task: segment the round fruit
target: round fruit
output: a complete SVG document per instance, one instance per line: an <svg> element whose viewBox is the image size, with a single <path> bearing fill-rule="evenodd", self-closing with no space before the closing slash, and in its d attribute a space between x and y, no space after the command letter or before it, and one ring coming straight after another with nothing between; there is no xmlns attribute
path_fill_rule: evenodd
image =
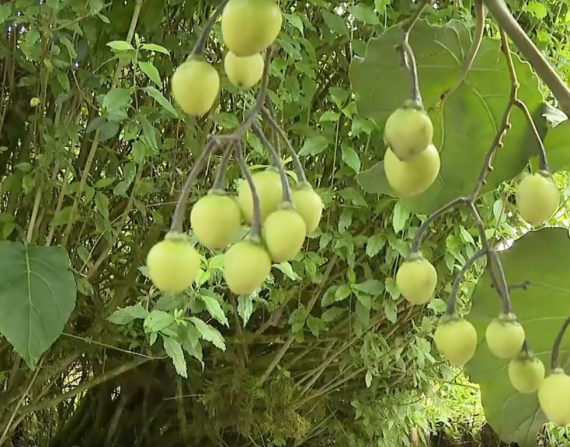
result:
<svg viewBox="0 0 570 447"><path fill-rule="evenodd" d="M184 235L176 235L168 234L166 239L154 245L150 250L147 256L146 262L149 275L155 286L164 293L179 293L190 287L200 271L200 267L201 259L199 254Z"/></svg>
<svg viewBox="0 0 570 447"><path fill-rule="evenodd" d="M220 86L220 79L217 70L210 64L201 57L195 57L183 63L177 68L172 77L172 93L175 100L185 113L198 117L207 113L212 107L218 94Z"/></svg>
<svg viewBox="0 0 570 447"><path fill-rule="evenodd" d="M292 191L292 197L295 208L305 222L307 233L312 233L317 229L323 212L323 203L319 195L315 192L313 188L309 186L304 185L298 187Z"/></svg>
<svg viewBox="0 0 570 447"><path fill-rule="evenodd" d="M267 252L260 244L246 240L235 244L229 248L224 257L224 269L223 273L226 283L231 291L237 295L247 295L259 288L270 274L271 266L271 260Z"/></svg>
<svg viewBox="0 0 570 447"><path fill-rule="evenodd" d="M432 143L425 150L413 158L407 161L401 161L390 148L387 148L384 159L384 169L387 180L396 193L403 197L408 197L417 195L423 192L431 186L437 177L440 169L440 159L438 151Z"/></svg>
<svg viewBox="0 0 570 447"><path fill-rule="evenodd" d="M264 50L274 42L280 32L282 24L282 15L278 5L272 0L230 0L225 7L222 16L221 24L223 40L230 51L239 57L251 56Z"/></svg>
<svg viewBox="0 0 570 447"><path fill-rule="evenodd" d="M264 60L260 53L250 56L242 57L238 57L231 52L228 52L225 57L224 62L224 69L230 82L239 88L246 89L251 87L258 83L262 76L264 67Z"/></svg>
<svg viewBox="0 0 570 447"><path fill-rule="evenodd" d="M545 366L537 357L520 356L512 359L509 364L508 369L508 375L511 383L516 390L523 393L531 393L537 390L544 379L545 375Z"/></svg>
<svg viewBox="0 0 570 447"><path fill-rule="evenodd" d="M486 342L491 352L497 357L503 359L510 359L516 356L521 352L525 337L525 332L523 326L512 317L508 316L506 317L502 316L493 320L487 327L486 332Z"/></svg>
<svg viewBox="0 0 570 447"><path fill-rule="evenodd" d="M277 210L282 200L282 186L281 179L277 171L271 169L258 172L252 175L256 188L260 202L260 208L261 222L263 223L269 214ZM238 192L238 204L241 210L245 222L251 225L253 218L253 200L248 181L242 180Z"/></svg>
<svg viewBox="0 0 570 447"><path fill-rule="evenodd" d="M280 209L270 214L265 221L263 225L263 234L266 246L270 256L273 261L279 263L292 260L300 251L306 236L306 225L300 214L295 209Z"/></svg>
<svg viewBox="0 0 570 447"><path fill-rule="evenodd" d="M241 226L241 212L237 203L234 198L221 194L213 193L199 199L193 207L191 211L190 218L191 226L200 243L212 250L224 248L232 242Z"/></svg>
<svg viewBox="0 0 570 447"><path fill-rule="evenodd" d="M469 322L463 319L453 318L449 319L443 318L436 330L434 336L435 343L437 348L448 361L453 365L460 367L466 364L474 355L477 345L477 334L473 325Z"/></svg>
<svg viewBox="0 0 570 447"><path fill-rule="evenodd" d="M565 426L570 424L570 377L564 373L563 369L557 369L550 375L543 380L538 390L538 397L541 408L549 421L560 426Z"/></svg>
<svg viewBox="0 0 570 447"><path fill-rule="evenodd" d="M520 215L525 221L534 226L540 225L550 217L556 210L559 204L560 198L560 192L551 177L542 173L537 173L525 176L518 185L516 191L516 202Z"/></svg>
<svg viewBox="0 0 570 447"><path fill-rule="evenodd" d="M431 120L424 110L416 106L417 107L403 107L396 110L389 116L384 129L384 140L398 158L403 161L412 159L427 148L432 141L433 135L433 125Z"/></svg>
<svg viewBox="0 0 570 447"><path fill-rule="evenodd" d="M412 304L419 305L424 304L433 297L437 281L437 273L433 265L427 260L422 257L418 257L404 261L400 267L396 275L396 283L403 297Z"/></svg>

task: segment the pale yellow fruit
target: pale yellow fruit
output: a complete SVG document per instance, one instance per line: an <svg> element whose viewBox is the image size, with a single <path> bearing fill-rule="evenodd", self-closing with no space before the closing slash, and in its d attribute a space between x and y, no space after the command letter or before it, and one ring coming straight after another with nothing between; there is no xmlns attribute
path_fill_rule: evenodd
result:
<svg viewBox="0 0 570 447"><path fill-rule="evenodd" d="M242 241L230 247L224 256L224 268L223 273L225 281L228 287L234 294L241 295L247 295L258 289L268 277L270 273L272 263L268 253L260 244L249 241Z"/></svg>
<svg viewBox="0 0 570 447"><path fill-rule="evenodd" d="M543 380L538 390L538 399L542 410L549 421L560 426L565 426L570 424L570 377L561 370L557 370Z"/></svg>
<svg viewBox="0 0 570 447"><path fill-rule="evenodd" d="M307 233L312 233L317 229L322 216L323 208L323 202L319 195L310 187L300 187L302 188L292 190L292 197L295 208L305 222Z"/></svg>
<svg viewBox="0 0 570 447"><path fill-rule="evenodd" d="M407 107L397 109L391 114L386 122L384 132L384 138L386 143L400 160L408 160L416 156L427 148L432 141L433 135L433 125L430 118L425 111L414 108Z"/></svg>
<svg viewBox="0 0 570 447"><path fill-rule="evenodd" d="M407 161L402 161L394 154L390 148L387 148L384 159L384 169L387 180L394 191L401 197L408 197L417 195L428 189L436 179L440 170L440 159L438 151L432 143L425 150L413 158Z"/></svg>
<svg viewBox="0 0 570 447"><path fill-rule="evenodd" d="M241 226L241 212L235 199L229 196L220 194L209 194L196 202L191 211L190 217L191 227L201 244L212 250L219 249L223 249L233 241Z"/></svg>
<svg viewBox="0 0 570 447"><path fill-rule="evenodd" d="M508 375L511 383L516 390L523 393L531 393L537 390L540 386L545 377L545 366L537 357L527 358L521 358L515 357L510 362L508 368Z"/></svg>
<svg viewBox="0 0 570 447"><path fill-rule="evenodd" d="M220 79L217 70L210 64L201 58L196 58L185 62L178 67L172 77L171 84L173 97L178 105L182 108L184 112L197 117L205 115L212 107L218 94L220 87Z"/></svg>
<svg viewBox="0 0 570 447"><path fill-rule="evenodd" d="M447 321L442 321L437 327L434 336L434 340L437 348L448 361L453 365L460 367L464 366L474 355L477 347L477 332L473 325L469 322L463 319L455 319Z"/></svg>
<svg viewBox="0 0 570 447"><path fill-rule="evenodd" d="M239 88L244 89L250 88L260 81L264 68L264 60L261 54L254 54L253 56L239 57L229 51L224 58L224 69L230 82Z"/></svg>
<svg viewBox="0 0 570 447"><path fill-rule="evenodd" d="M525 332L523 327L518 321L504 321L500 319L493 319L486 328L486 342L490 350L496 357L504 359L510 359L516 356L521 352L525 337Z"/></svg>
<svg viewBox="0 0 570 447"><path fill-rule="evenodd" d="M268 215L277 210L282 200L283 192L281 178L275 170L269 169L264 171L259 171L252 175L256 188L260 202L260 209L261 222L262 224ZM244 220L247 224L251 225L253 218L253 199L249 185L246 180L242 180L239 187L237 200Z"/></svg>
<svg viewBox="0 0 570 447"><path fill-rule="evenodd" d="M396 277L396 283L403 297L411 303L417 305L424 304L430 300L433 296L437 282L437 273L434 267L430 262L423 258L406 261L399 267Z"/></svg>
<svg viewBox="0 0 570 447"><path fill-rule="evenodd" d="M555 183L549 176L545 176L539 173L528 175L521 180L516 189L516 202L520 215L525 221L534 226L540 225L548 219L557 210L560 200L560 193Z"/></svg>
<svg viewBox="0 0 570 447"><path fill-rule="evenodd" d="M279 263L292 260L299 252L302 246L306 236L306 225L303 219L299 213L292 209L280 209L270 214L265 221L263 225L263 235L267 249L273 261Z"/></svg>

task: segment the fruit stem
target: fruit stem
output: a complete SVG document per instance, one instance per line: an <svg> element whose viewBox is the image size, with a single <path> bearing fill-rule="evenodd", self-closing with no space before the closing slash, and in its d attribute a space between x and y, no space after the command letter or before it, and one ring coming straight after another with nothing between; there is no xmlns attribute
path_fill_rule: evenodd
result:
<svg viewBox="0 0 570 447"><path fill-rule="evenodd" d="M235 145L235 151L237 160L240 167L241 171L249 185L251 191L253 204L253 218L251 228L251 238L256 239L261 238L261 227L260 204L259 196L253 178L245 161L243 154L241 142L237 141Z"/></svg>
<svg viewBox="0 0 570 447"><path fill-rule="evenodd" d="M425 233L431 224L438 218L446 212L460 204L468 203L468 199L465 197L459 197L444 205L429 216L427 218L421 225L413 240L411 248L411 253L419 252L423 237Z"/></svg>
<svg viewBox="0 0 570 447"><path fill-rule="evenodd" d="M506 315L513 313L512 308L510 301L510 295L505 276L503 267L499 257L495 250L489 249L487 252L487 256L490 263L490 270L493 271L493 265L495 265L498 273L497 290L503 302L503 313Z"/></svg>
<svg viewBox="0 0 570 447"><path fill-rule="evenodd" d="M173 218L170 231L181 233L183 232L183 223L186 210L186 204L191 188L195 181L197 176L202 170L209 155L219 147L215 138L211 138L197 159L194 165L190 171L185 182L177 200L176 206L173 214Z"/></svg>
<svg viewBox="0 0 570 447"><path fill-rule="evenodd" d="M486 254L486 249L480 249L470 258L466 262L458 273L453 283L452 288L448 302L447 307L446 315L454 315L456 311L456 303L458 295L459 288L462 281L466 273L473 265L477 260Z"/></svg>
<svg viewBox="0 0 570 447"><path fill-rule="evenodd" d="M212 28L228 2L228 0L222 0L222 1L210 17L206 23L195 44L189 57L202 55L205 47L206 42L209 37Z"/></svg>
<svg viewBox="0 0 570 447"><path fill-rule="evenodd" d="M551 363L551 367L552 371L556 370L556 369L560 368L560 349L561 343L567 328L570 324L570 315L564 322L554 342L552 352Z"/></svg>
<svg viewBox="0 0 570 447"><path fill-rule="evenodd" d="M283 202L292 203L292 194L288 179L284 167L278 154L276 150L265 135L262 129L258 124L254 122L252 126L252 129L255 135L259 138L261 142L267 149L269 151L273 161L273 163L278 170L281 179L283 194Z"/></svg>
<svg viewBox="0 0 570 447"><path fill-rule="evenodd" d="M522 351L526 357L530 358L533 354L532 353L532 349L531 349L527 339L526 337L523 343L522 350Z"/></svg>
<svg viewBox="0 0 570 447"><path fill-rule="evenodd" d="M230 157L233 151L233 144L229 144L224 151L223 157L218 168L212 189L213 190L225 190L225 175Z"/></svg>
<svg viewBox="0 0 570 447"><path fill-rule="evenodd" d="M307 178L304 169L296 152L288 138L286 133L279 125L268 109L264 106L261 110L261 113L264 117L278 134L284 142L290 155L292 158L298 178L298 183L307 183Z"/></svg>
<svg viewBox="0 0 570 447"><path fill-rule="evenodd" d="M538 146L539 170L542 171L550 172L549 169L545 148L543 142L528 108L525 103L521 100L517 98L514 105L518 107L523 113L528 123L532 130L537 142Z"/></svg>

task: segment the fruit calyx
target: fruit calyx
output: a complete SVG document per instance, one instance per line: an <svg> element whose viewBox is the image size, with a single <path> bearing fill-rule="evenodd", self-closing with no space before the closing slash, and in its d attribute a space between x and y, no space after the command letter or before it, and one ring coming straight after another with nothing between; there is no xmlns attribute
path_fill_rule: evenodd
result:
<svg viewBox="0 0 570 447"><path fill-rule="evenodd" d="M306 181L298 183L294 186L294 190L314 190L313 186L307 181Z"/></svg>
<svg viewBox="0 0 570 447"><path fill-rule="evenodd" d="M411 99L405 101L403 105L400 107L403 109L413 109L418 111L425 112L425 110L421 102Z"/></svg>
<svg viewBox="0 0 570 447"><path fill-rule="evenodd" d="M190 242L190 238L187 234L177 231L169 231L165 236L164 240L167 240L179 243Z"/></svg>
<svg viewBox="0 0 570 447"><path fill-rule="evenodd" d="M281 202L278 207L278 210L295 210L295 207L293 202L288 200L285 200Z"/></svg>
<svg viewBox="0 0 570 447"><path fill-rule="evenodd" d="M420 251L416 251L409 254L405 261L408 262L412 262L425 259L424 258L423 255Z"/></svg>
<svg viewBox="0 0 570 447"><path fill-rule="evenodd" d="M506 313L508 314L502 313L501 312L497 318L498 321L502 323L517 323L518 321L516 315L513 313Z"/></svg>
<svg viewBox="0 0 570 447"><path fill-rule="evenodd" d="M210 195L223 196L227 195L227 192L223 189L215 188L213 188L208 191L207 195Z"/></svg>

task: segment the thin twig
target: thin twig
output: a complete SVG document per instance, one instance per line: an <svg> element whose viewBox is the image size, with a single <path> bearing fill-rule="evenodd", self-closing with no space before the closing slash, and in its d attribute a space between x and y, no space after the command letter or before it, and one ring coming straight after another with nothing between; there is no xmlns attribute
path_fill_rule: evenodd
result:
<svg viewBox="0 0 570 447"><path fill-rule="evenodd" d="M212 191L223 191L225 188L225 176L230 157L233 151L233 145L229 145L225 148L223 156L218 168L212 189Z"/></svg>
<svg viewBox="0 0 570 447"><path fill-rule="evenodd" d="M551 368L553 371L560 368L560 348L562 340L567 329L570 324L570 315L564 322L557 336L553 345L551 360Z"/></svg>
<svg viewBox="0 0 570 447"><path fill-rule="evenodd" d="M205 25L196 42L192 50L190 57L202 55L204 48L213 26L219 17L222 13L228 1L229 0L223 0L209 18Z"/></svg>
<svg viewBox="0 0 570 447"><path fill-rule="evenodd" d="M250 236L254 239L261 239L261 215L259 195L253 178L245 161L243 154L241 142L238 141L235 145L235 149L236 157L242 173L249 185L252 197L253 207L253 216Z"/></svg>
<svg viewBox="0 0 570 447"><path fill-rule="evenodd" d="M474 254L471 258L469 258L458 273L454 280L452 288L449 299L447 305L447 309L446 314L450 315L454 315L456 311L456 303L458 295L459 288L462 281L464 277L467 272L479 258L486 255L487 253L486 249L481 249Z"/></svg>

